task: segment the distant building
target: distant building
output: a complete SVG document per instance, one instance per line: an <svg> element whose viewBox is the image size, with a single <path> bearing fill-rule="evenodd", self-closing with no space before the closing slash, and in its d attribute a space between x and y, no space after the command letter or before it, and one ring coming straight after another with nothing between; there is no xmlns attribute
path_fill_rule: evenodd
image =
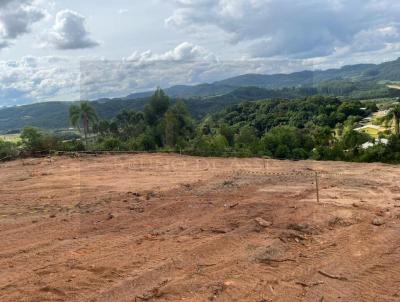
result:
<svg viewBox="0 0 400 302"><path fill-rule="evenodd" d="M356 131L366 133L371 136L374 137L378 137L379 133L380 133L386 130L386 129L380 126L372 125L367 125L354 129Z"/></svg>
<svg viewBox="0 0 400 302"><path fill-rule="evenodd" d="M361 145L361 148L364 149L364 150L369 148L380 144L383 145L387 145L389 143L388 139L383 138L379 138L377 139L373 142L367 142Z"/></svg>

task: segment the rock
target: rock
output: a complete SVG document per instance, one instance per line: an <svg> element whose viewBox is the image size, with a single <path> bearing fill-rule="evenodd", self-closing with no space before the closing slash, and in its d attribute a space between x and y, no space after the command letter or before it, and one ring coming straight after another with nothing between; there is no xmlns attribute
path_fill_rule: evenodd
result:
<svg viewBox="0 0 400 302"><path fill-rule="evenodd" d="M262 263L269 264L274 263L285 262L287 249L286 245L279 240L280 239L276 239L269 244L269 245L262 247L260 247L255 250L254 259L255 260Z"/></svg>
<svg viewBox="0 0 400 302"><path fill-rule="evenodd" d="M372 224L376 226L380 226L384 224L385 224L385 222L383 218L381 217L377 217L372 220Z"/></svg>
<svg viewBox="0 0 400 302"><path fill-rule="evenodd" d="M257 218L255 218L255 220L260 226L265 227L270 227L272 224L272 222L264 220L263 218L259 217Z"/></svg>
<svg viewBox="0 0 400 302"><path fill-rule="evenodd" d="M115 215L111 213L109 213L107 217L107 220L111 220L111 219L115 218Z"/></svg>
<svg viewBox="0 0 400 302"><path fill-rule="evenodd" d="M291 223L293 224L289 224L288 227L289 230L293 230L306 234L310 234L308 235L315 233L315 231L316 231L314 227L306 223L302 224L303 223Z"/></svg>

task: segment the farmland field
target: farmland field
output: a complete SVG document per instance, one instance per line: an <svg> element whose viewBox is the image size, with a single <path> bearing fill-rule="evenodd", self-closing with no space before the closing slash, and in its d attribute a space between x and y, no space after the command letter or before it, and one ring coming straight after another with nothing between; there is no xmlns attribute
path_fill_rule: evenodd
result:
<svg viewBox="0 0 400 302"><path fill-rule="evenodd" d="M336 162L286 161L259 159L241 159L203 158L172 155L146 155L57 157L19 160L0 164L0 265L0 301L262 301L400 301L400 178L400 167L381 164L357 164ZM319 202L316 193L315 172L318 172Z"/></svg>

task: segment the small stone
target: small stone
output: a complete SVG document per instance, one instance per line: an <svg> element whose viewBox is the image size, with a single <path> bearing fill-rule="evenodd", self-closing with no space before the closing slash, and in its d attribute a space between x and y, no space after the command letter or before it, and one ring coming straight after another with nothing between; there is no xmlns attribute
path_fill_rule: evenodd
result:
<svg viewBox="0 0 400 302"><path fill-rule="evenodd" d="M260 226L264 227L268 227L272 225L272 222L264 220L263 218L259 217L257 218L255 218L255 220Z"/></svg>
<svg viewBox="0 0 400 302"><path fill-rule="evenodd" d="M384 224L385 224L385 222L383 218L381 217L377 217L372 220L372 224L376 226L380 226Z"/></svg>

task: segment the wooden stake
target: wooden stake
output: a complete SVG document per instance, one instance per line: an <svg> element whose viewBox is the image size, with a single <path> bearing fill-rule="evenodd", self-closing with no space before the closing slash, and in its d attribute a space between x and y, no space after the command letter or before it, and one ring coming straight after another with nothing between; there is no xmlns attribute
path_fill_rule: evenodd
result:
<svg viewBox="0 0 400 302"><path fill-rule="evenodd" d="M317 203L321 202L320 201L319 194L319 183L318 172L315 172L315 179L316 185L316 189Z"/></svg>

